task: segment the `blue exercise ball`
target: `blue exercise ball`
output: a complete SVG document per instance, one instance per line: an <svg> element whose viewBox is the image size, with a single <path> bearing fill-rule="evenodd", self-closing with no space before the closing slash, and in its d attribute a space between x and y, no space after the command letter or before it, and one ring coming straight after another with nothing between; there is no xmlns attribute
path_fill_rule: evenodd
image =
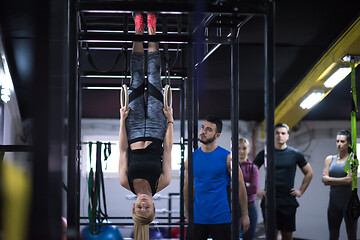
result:
<svg viewBox="0 0 360 240"><path fill-rule="evenodd" d="M149 239L162 239L163 237L162 232L160 231L156 228L149 228Z"/></svg>
<svg viewBox="0 0 360 240"><path fill-rule="evenodd" d="M164 237L162 232L157 229L159 228L155 228L151 227L149 229L149 238L150 240L157 239L163 239ZM131 233L131 238L134 238L134 232Z"/></svg>
<svg viewBox="0 0 360 240"><path fill-rule="evenodd" d="M98 230L100 231L94 231L98 234L94 234L90 229L90 226L85 226L87 227L83 228L80 234L80 240L123 240L122 234L121 233L117 226L113 225L102 225L99 230L99 227Z"/></svg>
<svg viewBox="0 0 360 240"><path fill-rule="evenodd" d="M170 238L170 228L166 227L159 227L160 232L161 231L163 238Z"/></svg>

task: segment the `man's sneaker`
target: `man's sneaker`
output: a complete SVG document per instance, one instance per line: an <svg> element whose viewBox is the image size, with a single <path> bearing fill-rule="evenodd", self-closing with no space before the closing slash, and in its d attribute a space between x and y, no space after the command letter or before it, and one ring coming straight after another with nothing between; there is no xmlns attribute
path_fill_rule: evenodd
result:
<svg viewBox="0 0 360 240"><path fill-rule="evenodd" d="M155 33L156 29L156 25L157 17L155 13L148 13L147 16L147 21L148 31L151 31L151 33Z"/></svg>
<svg viewBox="0 0 360 240"><path fill-rule="evenodd" d="M144 31L145 27L144 22L144 18L142 13L133 13L133 16L135 24L135 30L136 34L142 34Z"/></svg>

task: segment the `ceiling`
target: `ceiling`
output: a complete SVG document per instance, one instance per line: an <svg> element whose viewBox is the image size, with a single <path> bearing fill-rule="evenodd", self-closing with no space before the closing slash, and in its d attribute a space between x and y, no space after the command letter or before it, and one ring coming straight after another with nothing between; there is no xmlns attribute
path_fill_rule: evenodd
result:
<svg viewBox="0 0 360 240"><path fill-rule="evenodd" d="M301 81L323 55L341 35L360 15L360 1L340 0L311 0L299 1L277 0L275 7L275 105L279 105ZM129 81L118 76L125 74L125 56L121 50L126 47L131 52L131 44L127 43L133 34L133 24L130 13L90 13L85 11L80 14L79 23L80 39L112 39L117 36L125 41L121 43L103 43L82 41L80 45L79 72L82 85L82 114L84 118L119 118L119 90L89 89L87 87L118 87ZM228 34L230 25L242 23L239 34L240 63L239 68L240 81L239 86L239 118L243 120L264 121L264 17L254 16L248 19L244 16L234 19L229 16L217 16L209 25L209 36L214 35L218 22L222 21L222 34ZM2 28L8 57L21 113L24 119L29 116L28 95L26 90L29 84L28 73L32 62L23 61L31 55L31 44L27 44L24 37L31 37L31 23L26 21L26 6L20 9L8 2L8 10L2 20ZM230 71L231 67L230 45L223 44L203 62L203 76L199 81L199 119L213 113L223 119L230 119L231 111ZM350 78L347 77L319 104L303 118L309 120L339 120L350 119ZM172 80L172 85L175 89L186 80L189 54L186 49L187 45L169 43L168 47L172 75L182 76L184 80ZM182 31L181 36L187 36L187 14L176 15L159 14L158 26L159 36L165 29L165 21L168 21L168 35L176 39L177 32ZM174 118L179 119L179 91L173 90ZM127 36L101 32L105 30L125 31L126 16L129 20ZM160 6L160 1L153 1L153 7ZM15 17L20 14L24 14L23 18ZM209 50L215 45L209 43ZM163 70L167 69L163 61ZM160 47L164 48L165 44L161 43ZM126 64L128 70L128 58Z"/></svg>

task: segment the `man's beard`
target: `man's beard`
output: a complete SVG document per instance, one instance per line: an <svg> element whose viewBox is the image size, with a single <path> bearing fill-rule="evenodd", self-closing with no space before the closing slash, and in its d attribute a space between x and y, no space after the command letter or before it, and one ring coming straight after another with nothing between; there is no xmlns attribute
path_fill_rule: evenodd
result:
<svg viewBox="0 0 360 240"><path fill-rule="evenodd" d="M200 140L199 138L199 140L201 143L206 145L212 143L215 139L215 134L213 137L204 141L205 140Z"/></svg>

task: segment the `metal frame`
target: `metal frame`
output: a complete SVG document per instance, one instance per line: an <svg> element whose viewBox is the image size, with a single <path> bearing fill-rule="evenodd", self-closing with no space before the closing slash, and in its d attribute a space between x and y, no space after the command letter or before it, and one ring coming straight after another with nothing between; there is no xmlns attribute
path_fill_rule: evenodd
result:
<svg viewBox="0 0 360 240"><path fill-rule="evenodd" d="M78 24L77 22L78 14L76 10L77 0L68 0L68 30L69 64L68 99L69 97L68 114L68 160L67 189L68 187L67 196L67 221L68 231L76 234L68 235L68 240L73 240L78 239L79 235L80 199L80 166L79 162L80 158L81 141L80 136L81 136L80 119L81 114L80 107L81 98L80 97L80 92L78 72L78 32L77 34Z"/></svg>
<svg viewBox="0 0 360 240"><path fill-rule="evenodd" d="M275 39L274 35L275 29L275 2L270 0L267 5L265 19L265 80L264 78L265 85L264 98L266 126L266 136L265 161L267 161L266 190L267 191L265 200L266 208L266 233L267 239L275 239L275 218L276 220L275 211L275 163L274 159L275 155L274 136L274 122L275 100Z"/></svg>
<svg viewBox="0 0 360 240"><path fill-rule="evenodd" d="M196 46L192 34L198 32L198 28L192 29L189 33L176 36L126 36L115 34L78 33L78 16L80 12L93 12L101 9L101 13L129 13L136 10L141 11L151 11L166 13L189 14L189 22L193 22L194 5L190 4L186 1L178 3L162 1L162 4L111 1L101 2L91 1L68 0L68 19L61 14L51 15L40 10L46 7L53 12L66 8L66 2L47 3L40 9L33 7L30 11L34 12L35 30L34 45L35 51L33 83L33 93L40 93L34 95L34 135L37 143L33 147L17 146L3 146L2 151L34 151L33 174L33 191L31 224L29 239L60 239L62 232L60 221L62 206L61 202L62 180L61 163L63 159L63 146L67 146L68 167L67 198L67 210L68 232L79 232L79 193L80 179L79 168L80 152L81 90L78 72L78 63L79 51L81 42L110 40L115 44L124 41L141 40L145 41L154 40L169 43L179 42L189 43L187 47L189 53L188 74L185 89L186 95L182 90L181 98L186 101L188 129L189 193L189 212L192 217L193 180L192 175L192 152L197 146L198 101L197 90L198 73L193 71L195 66L193 53ZM274 9L275 2L271 0L246 0L237 2L222 2L222 6L204 3L202 11L206 15L202 24L206 25L211 19L209 15L214 14L228 16L253 15L265 17L265 57L266 61L265 86L265 106L267 145L266 155L268 164L267 173L267 220L275 218L275 193L274 181L275 177L273 132L274 118ZM232 107L234 113L232 117L233 165L233 180L232 187L234 191L233 202L233 228L232 239L237 239L238 232L234 228L238 217L235 205L236 201L237 177L237 148L238 111L239 107L237 90L239 81L238 72L238 43L226 37L211 37L205 36L202 43L231 44L233 49L232 54L234 60L232 64ZM274 221L267 221L267 239L274 239ZM182 112L181 123L182 143L185 144L185 116ZM44 51L44 49L64 49L68 47L67 54ZM66 25L68 20L67 47L63 42L67 35L62 31L57 31ZM67 139L63 140L64 120L68 120ZM55 77L63 73L66 68L69 76L61 77L62 81ZM78 234L68 235L68 239L78 239ZM181 206L181 227L183 227L183 206ZM188 224L194 223L191 216ZM57 28L52 28L53 24L57 24ZM49 107L58 106L56 110ZM185 110L183 102L181 110ZM68 61L68 67L63 66ZM180 193L183 200L181 188ZM213 51L209 50L208 55Z"/></svg>
<svg viewBox="0 0 360 240"><path fill-rule="evenodd" d="M69 227L74 230L79 229L79 199L78 195L79 183L79 171L78 167L80 145L79 141L80 133L80 93L79 80L76 66L79 55L75 56L78 51L79 45L86 42L101 42L102 44L127 42L135 40L144 41L154 40L165 43L189 43L186 47L188 54L186 83L181 90L181 122L182 166L181 171L182 181L184 176L183 157L185 138L185 126L184 101L186 97L186 104L188 131L187 130L189 190L189 225L193 224L193 184L192 151L197 148L198 106L197 86L198 72L194 71L194 51L200 44L231 44L232 65L231 69L232 99L232 150L233 154L232 171L232 188L233 192L232 201L232 239L238 239L238 231L234 229L238 226L239 218L237 209L238 197L238 146L239 78L239 43L237 39L238 35L234 31L231 38L218 36L214 37L205 36L202 41L198 42L193 38L193 34L145 36L135 36L111 33L103 34L84 32L77 33L73 29L78 29L77 25L78 13L130 13L134 11L151 11L163 13L188 14L188 32L196 34L212 20L212 14L220 14L228 16L265 16L265 61L266 67L265 80L265 107L267 142L266 154L268 163L267 186L267 219L274 219L275 196L274 187L274 146L273 142L274 100L274 1L270 0L230 2L222 2L221 7L206 3L203 5L202 12L205 13L204 21L196 25L189 24L194 22L194 6L185 2L177 3L162 1L162 4L155 4L132 2L93 2L69 0L70 23L69 28L70 79L69 84L70 101L69 106L69 160L68 175L72 175L68 180L68 219ZM181 239L183 239L184 215L182 187L184 183L181 181L180 191L181 213L180 217ZM275 228L273 222L267 222L267 239L274 239ZM202 62L219 47L213 47L203 58Z"/></svg>
<svg viewBox="0 0 360 240"><path fill-rule="evenodd" d="M146 11L154 12L158 12L162 14L190 14L194 12L194 5L198 4L193 1L182 0L175 3L174 1L155 1L160 4L154 4L154 2L140 1L132 2L128 1L122 2L116 1L112 2L90 1L85 1L79 2L78 9L83 12L112 13L130 13L134 11L148 12ZM243 0L241 1L234 2L221 1L221 5L215 5L208 1L203 3L202 12L207 13L222 14L226 14L230 15L234 14L251 15L264 15L264 9L263 5L267 2L264 0L253 1L249 0Z"/></svg>
<svg viewBox="0 0 360 240"><path fill-rule="evenodd" d="M66 29L66 2L58 1L52 2L43 2L41 10L33 6L28 10L31 14L31 20L34 21L33 43L34 51L34 62L31 87L32 99L32 116L34 120L33 131L34 144L33 148L32 175L32 192L30 224L28 239L61 239L62 233L61 219L62 211L62 170L65 124L66 112L66 86L67 68L66 64L67 60L66 32L58 29ZM60 14L50 14L59 10L63 9ZM49 9L45 12L42 9Z"/></svg>
<svg viewBox="0 0 360 240"><path fill-rule="evenodd" d="M32 152L34 149L34 147L30 145L0 145L0 152Z"/></svg>
<svg viewBox="0 0 360 240"><path fill-rule="evenodd" d="M3 101L0 101L0 137L1 135L0 140L0 144L3 144L4 142L4 112L5 106ZM1 87L0 89L1 91Z"/></svg>
<svg viewBox="0 0 360 240"><path fill-rule="evenodd" d="M231 148L232 152L232 166L231 189L231 207L232 211L231 214L232 218L231 227L231 239L239 239L239 165L238 161L239 157L238 131L239 119L239 59L239 43L237 38L231 45L231 110L231 120L232 132L231 136L232 144Z"/></svg>
<svg viewBox="0 0 360 240"><path fill-rule="evenodd" d="M184 84L181 88L180 95L180 133L181 139L180 137L181 154L181 158L180 179L180 190L179 188L180 196L180 223L184 223L185 223L185 219L184 214L185 211L184 206L184 191L183 193L185 174L184 175L185 169L185 163L184 165L185 159L185 93ZM184 225L182 224L180 226L180 239L183 240L184 238Z"/></svg>

